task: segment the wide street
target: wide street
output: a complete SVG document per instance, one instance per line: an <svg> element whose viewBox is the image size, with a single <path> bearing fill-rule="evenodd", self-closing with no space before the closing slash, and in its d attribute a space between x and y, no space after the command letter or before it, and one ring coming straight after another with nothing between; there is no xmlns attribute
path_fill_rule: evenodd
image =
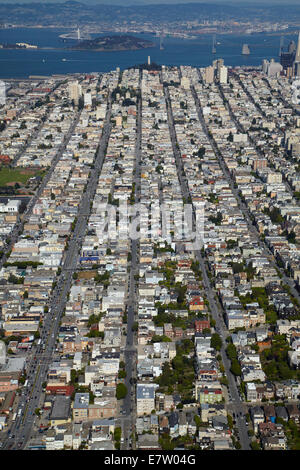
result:
<svg viewBox="0 0 300 470"><path fill-rule="evenodd" d="M56 344L59 325L67 300L67 295L71 286L73 273L76 271L79 251L81 246L81 237L84 235L90 210L90 201L93 199L104 159L111 128L111 97L109 97L106 116L98 150L95 161L94 169L91 173L85 192L82 199L77 217L77 221L68 246L62 268L52 295L48 312L45 314L43 328L41 334L41 341L36 350L29 365L28 386L30 393L21 395L19 402L16 421L12 425L10 432L3 444L3 449L24 449L31 435L35 416L35 411L38 407L42 390L42 385L46 378L49 365L53 360L55 353ZM66 145L75 128L79 118L79 114L69 131L63 146ZM58 161L63 152L64 146L54 160ZM47 180L51 177L47 174Z"/></svg>
<svg viewBox="0 0 300 470"><path fill-rule="evenodd" d="M200 250L196 250L195 254L201 270L203 286L209 302L212 316L216 323L215 329L222 339L222 347L220 352L228 381L228 388L232 403L231 408L237 417L236 422L236 426L238 430L241 447L244 451L250 449L250 443L246 423L243 417L245 414L245 406L242 401L237 386L235 378L230 370L230 362L226 354L225 347L226 327L224 322L222 313L215 300L215 293L212 288L206 271L204 259ZM167 88L164 87L167 106L169 129L178 172L178 176L181 187L183 199L191 201L190 193L184 171L180 151L178 147L174 122L169 94ZM193 230L195 230L196 223L194 206L193 209Z"/></svg>
<svg viewBox="0 0 300 470"><path fill-rule="evenodd" d="M121 449L129 449L131 440L130 435L134 430L136 413L135 410L135 387L137 354L136 345L136 335L132 327L137 318L137 282L135 277L138 273L139 261L139 239L131 239L131 257L129 277L128 288L127 317L127 329L126 344L124 352L126 377L125 382L128 391L127 395L123 401L123 412L126 417L130 418L123 422L123 433L124 443ZM141 156L141 137L142 103L141 97L138 97L137 108L137 124L136 137L134 178L135 192L135 204L140 203L140 182L141 172L140 168ZM139 218L139 212L134 217Z"/></svg>

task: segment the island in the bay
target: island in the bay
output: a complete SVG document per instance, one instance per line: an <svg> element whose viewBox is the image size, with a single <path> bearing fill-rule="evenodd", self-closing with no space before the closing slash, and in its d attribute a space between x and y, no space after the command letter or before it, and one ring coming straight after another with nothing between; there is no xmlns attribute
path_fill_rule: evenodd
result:
<svg viewBox="0 0 300 470"><path fill-rule="evenodd" d="M106 51L136 50L141 49L155 47L154 43L148 40L132 36L126 35L109 35L109 36L94 38L96 39L86 40L82 41L70 47L70 49L75 50L83 50Z"/></svg>
<svg viewBox="0 0 300 470"><path fill-rule="evenodd" d="M13 43L11 44L7 43L3 43L1 44L0 45L0 49L38 49L38 47L39 46L26 43Z"/></svg>

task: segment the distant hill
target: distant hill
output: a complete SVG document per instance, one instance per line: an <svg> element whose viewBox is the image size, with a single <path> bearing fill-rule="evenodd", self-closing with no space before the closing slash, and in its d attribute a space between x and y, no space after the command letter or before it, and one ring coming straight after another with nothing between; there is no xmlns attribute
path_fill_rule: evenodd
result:
<svg viewBox="0 0 300 470"><path fill-rule="evenodd" d="M101 37L90 40L86 40L79 43L71 47L71 49L82 50L107 51L135 50L147 48L151 47L155 47L154 43L150 41L127 35L113 35L109 36Z"/></svg>
<svg viewBox="0 0 300 470"><path fill-rule="evenodd" d="M55 3L49 2L18 4L14 3L0 4L0 23L7 23L30 26L37 25L47 26L72 27L79 25L96 24L100 25L117 22L130 24L131 20L139 23L143 22L159 24L167 20L171 22L197 20L226 20L230 19L243 20L278 21L278 17L284 21L300 19L300 5L294 5L289 8L287 4L268 6L256 3L251 5L231 4L228 0L228 4L220 3L212 4L208 2L204 3L153 4L124 6L108 4L86 4L74 1L68 1L64 3Z"/></svg>

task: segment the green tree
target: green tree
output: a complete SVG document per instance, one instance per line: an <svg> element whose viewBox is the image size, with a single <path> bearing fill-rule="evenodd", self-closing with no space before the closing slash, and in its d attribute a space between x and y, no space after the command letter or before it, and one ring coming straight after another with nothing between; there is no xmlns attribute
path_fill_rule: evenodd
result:
<svg viewBox="0 0 300 470"><path fill-rule="evenodd" d="M241 376L241 368L239 363L237 359L232 359L231 363L231 367L230 369L232 373L236 376Z"/></svg>
<svg viewBox="0 0 300 470"><path fill-rule="evenodd" d="M127 374L125 370L120 370L118 374L118 378L123 379L127 376Z"/></svg>
<svg viewBox="0 0 300 470"><path fill-rule="evenodd" d="M215 349L217 350L215 351L220 351L222 346L222 340L220 336L216 333L214 333L211 338L211 341L210 346Z"/></svg>
<svg viewBox="0 0 300 470"><path fill-rule="evenodd" d="M250 445L251 445L252 450L261 450L260 444L256 441L252 441Z"/></svg>
<svg viewBox="0 0 300 470"><path fill-rule="evenodd" d="M127 394L128 391L126 385L122 383L119 383L116 388L116 394L117 400L120 400L125 398Z"/></svg>
<svg viewBox="0 0 300 470"><path fill-rule="evenodd" d="M237 353L236 348L233 343L229 343L226 349L226 353L229 359L232 359L230 360L237 358Z"/></svg>

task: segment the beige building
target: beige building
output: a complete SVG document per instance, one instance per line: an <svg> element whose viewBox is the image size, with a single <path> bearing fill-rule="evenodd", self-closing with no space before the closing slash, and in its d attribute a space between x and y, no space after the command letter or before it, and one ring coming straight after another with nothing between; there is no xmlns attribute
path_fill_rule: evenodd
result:
<svg viewBox="0 0 300 470"><path fill-rule="evenodd" d="M137 416L141 416L145 414L147 415L152 413L151 412L155 409L155 384L138 383L136 388L137 410Z"/></svg>

